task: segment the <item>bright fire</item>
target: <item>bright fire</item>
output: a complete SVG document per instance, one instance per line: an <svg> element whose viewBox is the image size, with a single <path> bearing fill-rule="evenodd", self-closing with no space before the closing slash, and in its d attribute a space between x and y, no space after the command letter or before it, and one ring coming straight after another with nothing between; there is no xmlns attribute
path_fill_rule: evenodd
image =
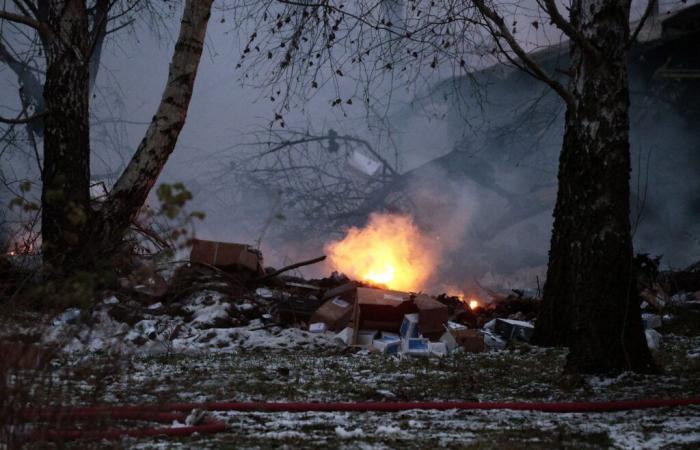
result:
<svg viewBox="0 0 700 450"><path fill-rule="evenodd" d="M375 213L370 216L368 224L362 229L352 227L342 240L332 242L326 245L325 250L332 267L352 278L393 289L407 291L420 291L430 277L438 262L438 256L433 243L423 235L413 222L410 216L391 214L381 214Z"/></svg>
<svg viewBox="0 0 700 450"><path fill-rule="evenodd" d="M448 285L446 288L446 294L453 297L457 297L462 303L466 305L473 310L481 306L480 301L473 297L468 298L463 291L452 285Z"/></svg>

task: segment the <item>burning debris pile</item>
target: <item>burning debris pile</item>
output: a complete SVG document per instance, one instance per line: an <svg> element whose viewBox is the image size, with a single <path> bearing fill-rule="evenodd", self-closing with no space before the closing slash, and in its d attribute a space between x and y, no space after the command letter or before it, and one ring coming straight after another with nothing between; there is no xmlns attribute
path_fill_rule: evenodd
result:
<svg viewBox="0 0 700 450"><path fill-rule="evenodd" d="M226 352L241 349L279 348L361 349L392 355L443 357L454 352L477 352L505 349L509 342L530 340L540 305L539 290L515 290L499 292L482 287L468 295L454 289L434 297L420 290L434 273L439 257L435 244L422 236L410 219L400 216L374 215L365 229L351 229L345 238L326 246L331 267L337 270L328 278L309 280L283 275L289 269L321 261L323 257L279 269L265 268L262 253L244 244L194 240L189 260L176 267L160 267L138 260L129 273L120 280L120 288L89 309L68 309L48 323L37 342L70 352L103 351L159 353L213 351ZM648 262L646 276L640 276L643 316L649 348L660 346L661 334L656 330L675 322L679 306L690 308L700 304L700 270L663 274L658 273L658 266ZM20 334L23 330L8 330Z"/></svg>
<svg viewBox="0 0 700 450"><path fill-rule="evenodd" d="M282 275L283 270L265 269L262 254L246 245L211 241L194 240L189 261L170 271L140 262L128 275L120 279L120 289L89 309L70 308L48 322L37 343L69 352L180 353L207 351L228 352L245 349L306 347L320 349L361 348L393 355L444 356L455 351L478 352L505 347L507 341L513 339L528 340L532 327L530 322L509 319L533 319L539 301L515 295L481 300L467 299L445 294L435 297L419 292L401 291L378 286L366 278L355 281L335 272L329 278L308 280ZM381 279L386 282L409 283L409 279L398 276Z"/></svg>

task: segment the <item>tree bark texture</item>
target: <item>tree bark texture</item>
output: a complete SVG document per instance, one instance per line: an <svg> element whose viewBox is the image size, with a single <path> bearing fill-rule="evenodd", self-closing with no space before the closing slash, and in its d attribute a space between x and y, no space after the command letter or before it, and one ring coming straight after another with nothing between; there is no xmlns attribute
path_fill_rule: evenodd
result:
<svg viewBox="0 0 700 450"><path fill-rule="evenodd" d="M93 242L102 251L109 253L114 245L120 242L129 226L140 210L174 148L181 130L184 125L204 44L207 26L211 11L212 0L188 0L185 5L179 34L171 61L168 79L159 107L150 125L135 154L111 191L110 196L100 213L99 221L93 235Z"/></svg>
<svg viewBox="0 0 700 450"><path fill-rule="evenodd" d="M44 167L42 191L42 245L44 261L56 270L77 260L86 243L85 229L90 219L90 194L89 89L88 22L84 1L80 0L48 1L48 25L54 32L45 44L47 67L43 96L47 113L44 117Z"/></svg>
<svg viewBox="0 0 700 450"><path fill-rule="evenodd" d="M654 366L644 335L632 266L633 250L629 215L630 205L629 95L627 65L627 43L629 35L629 2L612 0L577 0L572 3L571 23L594 49L584 49L576 40L571 42L571 77L569 87L574 99L573 108L568 108L565 120L565 133L558 174L559 188L555 209L547 278L544 289L543 309L536 323L534 342L539 344L569 346L567 369L576 372L608 374L627 370L644 371L652 370Z"/></svg>

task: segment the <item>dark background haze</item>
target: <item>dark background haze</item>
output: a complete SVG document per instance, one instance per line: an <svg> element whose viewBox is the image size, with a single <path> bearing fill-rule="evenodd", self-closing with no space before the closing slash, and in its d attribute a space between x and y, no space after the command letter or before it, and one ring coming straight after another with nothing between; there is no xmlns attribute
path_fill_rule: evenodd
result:
<svg viewBox="0 0 700 450"><path fill-rule="evenodd" d="M397 89L381 110L370 113L360 104L330 107L339 90L352 93L356 88L349 78L338 86L323 88L312 100L295 100L284 114L285 129L330 131L365 139L388 160L398 155L395 167L402 173L417 169L403 190L417 224L440 243L443 252L436 287L476 278L485 283L533 284L535 276L543 277L551 229L551 212L556 192L556 173L563 126L563 104L542 84L505 68L480 73L480 98L472 97L473 81L438 73L416 90ZM194 194L191 209L205 211L206 219L196 227L198 238L260 244L267 264L277 266L320 254L327 240L341 238L343 229L321 235L304 224L324 218L297 217L281 199L259 192L241 190L241 174L231 169L245 161L247 165L263 148L253 145L268 126L279 128L273 119L279 103L270 101L268 90L255 88L255 78L240 80L247 73L237 67L242 47L225 12L216 12L212 18L185 128L159 182L183 181ZM698 259L700 198L698 126L664 101L650 99L645 84L632 69L632 213L636 251L662 255L664 266L682 267ZM113 183L139 142L160 100L180 14L176 9L157 36L142 23L134 31L107 40L92 105L95 117L127 120L93 130L93 178ZM0 114L10 116L19 109L15 75L5 69L0 75ZM37 178L32 156L16 153L2 155L2 172L21 178ZM529 204L539 211L506 227L499 223L511 206ZM304 276L325 276L332 269L324 265L302 269ZM291 239L283 232L299 220L301 232ZM677 2L662 2L669 9ZM435 161L452 154L445 162Z"/></svg>

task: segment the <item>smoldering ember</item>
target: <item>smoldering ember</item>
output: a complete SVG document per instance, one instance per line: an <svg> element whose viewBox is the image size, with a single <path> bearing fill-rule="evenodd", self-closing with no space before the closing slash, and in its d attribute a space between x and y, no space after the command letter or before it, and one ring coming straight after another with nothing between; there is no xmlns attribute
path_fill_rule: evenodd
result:
<svg viewBox="0 0 700 450"><path fill-rule="evenodd" d="M270 0L11 0L0 9L0 321L0 448L700 448L700 84L700 0L528 0L516 1L330 0L317 2Z"/></svg>

